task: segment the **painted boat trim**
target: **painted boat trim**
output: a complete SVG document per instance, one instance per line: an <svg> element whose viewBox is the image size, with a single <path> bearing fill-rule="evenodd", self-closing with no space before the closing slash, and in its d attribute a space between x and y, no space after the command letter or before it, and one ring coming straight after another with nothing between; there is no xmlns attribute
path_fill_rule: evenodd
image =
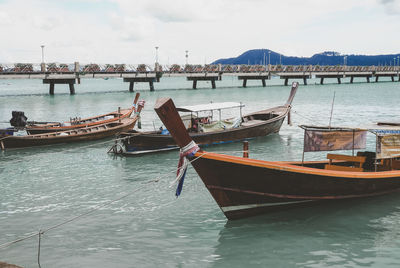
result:
<svg viewBox="0 0 400 268"><path fill-rule="evenodd" d="M327 170L294 165L295 161L290 162L286 162L282 161L276 162L260 160L253 159L214 153L202 151L198 151L194 156L197 157L231 163L235 164L252 166L296 173L310 174L324 176L335 177L352 178L365 179L394 178L400 176L400 170L391 171L369 172L361 172L339 171Z"/></svg>

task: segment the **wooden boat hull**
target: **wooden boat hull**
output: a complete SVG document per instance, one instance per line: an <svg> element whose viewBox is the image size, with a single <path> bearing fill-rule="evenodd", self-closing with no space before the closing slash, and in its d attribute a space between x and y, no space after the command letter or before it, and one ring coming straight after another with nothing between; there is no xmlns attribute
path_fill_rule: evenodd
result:
<svg viewBox="0 0 400 268"><path fill-rule="evenodd" d="M103 116L105 117L109 116L109 117L113 116L113 118L108 119L90 123L76 125L62 126L43 126L45 127L32 126L26 127L26 131L30 134L32 135L37 134L49 133L53 132L68 131L73 129L80 128L88 127L102 124L114 122L118 121L120 119L127 118L132 115L133 110L129 109L123 109L125 110L121 110L121 115L119 118L117 112L111 113Z"/></svg>
<svg viewBox="0 0 400 268"><path fill-rule="evenodd" d="M191 139L193 139L198 145L207 145L233 142L258 137L265 136L271 133L275 133L279 131L286 116L290 115L291 105L297 91L298 83L293 83L289 97L285 105L279 106L245 115L242 118L240 127L208 132L193 132L189 133ZM124 154L138 154L139 151L150 152L154 152L172 148L178 148L176 143L171 135L163 135L159 132L144 132L142 133L123 133L121 136L125 150ZM176 112L177 117L175 120L183 121Z"/></svg>
<svg viewBox="0 0 400 268"><path fill-rule="evenodd" d="M306 205L316 201L349 199L366 197L385 194L400 190L400 171L370 172L348 172L319 169L312 166L307 167L296 165L292 162L270 162L216 154L198 152L194 157L202 157L191 163L223 212L228 219L237 219L274 211L278 211L301 205ZM321 161L321 165L326 163Z"/></svg>
<svg viewBox="0 0 400 268"><path fill-rule="evenodd" d="M1 149L18 148L49 145L54 144L96 140L105 138L116 135L124 131L129 131L134 127L138 118L126 118L121 120L121 122L113 122L90 127L86 128L82 128L66 131L46 133L47 134L41 134L22 136L9 136L3 137L0 141Z"/></svg>
<svg viewBox="0 0 400 268"><path fill-rule="evenodd" d="M75 124L71 124L71 122L57 123L32 124L25 127L27 132L30 135L46 133L63 131L67 131L78 128L85 128L98 125L105 124L118 121L125 118L129 118L136 109L136 104L139 98L140 94L136 92L136 94L132 108L126 109L120 109L116 111L101 115L98 116L81 119Z"/></svg>
<svg viewBox="0 0 400 268"><path fill-rule="evenodd" d="M252 138L265 136L269 134L279 132L285 118L290 108L285 107L282 113L276 115L273 119L257 124L250 126L245 126L221 131L201 133L189 133L190 137L199 145L206 145L226 143L235 142ZM178 148L175 141L171 135L163 135L156 131L151 132L123 133L121 137L127 137L123 141L126 153L131 153L135 154L141 151L145 152L161 150L171 148Z"/></svg>

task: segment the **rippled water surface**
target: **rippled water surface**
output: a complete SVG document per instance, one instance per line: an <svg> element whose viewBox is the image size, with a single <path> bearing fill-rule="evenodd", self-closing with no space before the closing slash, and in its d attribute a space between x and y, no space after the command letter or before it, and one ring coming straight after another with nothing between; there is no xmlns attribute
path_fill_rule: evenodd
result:
<svg viewBox="0 0 400 268"><path fill-rule="evenodd" d="M175 199L174 188L169 187L178 159L177 151L138 157L114 157L106 152L114 141L103 140L98 142L61 145L0 152L0 244L43 230L76 216L98 209L91 214L47 232L41 237L41 267L303 267L398 267L400 263L400 196L392 195L349 202L343 202L287 211L241 220L228 222L194 171L189 168L181 198ZM303 133L298 124L328 124L334 92L335 96L332 125L357 126L385 120L400 121L400 82L365 83L362 79L351 85L346 80L340 85L328 80L326 85L318 85L316 80L310 80L308 87L301 84L293 103L292 126L284 124L280 133L250 141L250 157L268 160L301 160ZM85 117L113 111L119 107L129 107L135 94L128 92L128 84L119 79L88 79L76 86L76 95L70 97L67 85L56 85L55 96L48 96L48 85L43 85L41 80L0 80L0 122L10 120L12 110L23 110L30 120L64 121L76 116ZM209 83L199 81L197 90L190 89L191 83L182 78L165 78L155 85L155 92L149 92L147 84L135 85L146 105L142 115L142 128L148 131L161 125L152 108L158 97L172 97L177 105L185 105L224 101L244 102L244 113L284 104L291 88L283 86L283 80L273 78L264 89L258 80L250 83L243 89L235 77L225 77L217 83L217 89L211 89ZM37 267L38 238L32 238L0 250L0 260L26 267ZM208 147L207 150L239 155L243 145L237 143ZM306 160L318 159L326 153L307 153ZM375 137L369 134L367 144L369 150L374 150ZM121 198L110 205L106 203Z"/></svg>

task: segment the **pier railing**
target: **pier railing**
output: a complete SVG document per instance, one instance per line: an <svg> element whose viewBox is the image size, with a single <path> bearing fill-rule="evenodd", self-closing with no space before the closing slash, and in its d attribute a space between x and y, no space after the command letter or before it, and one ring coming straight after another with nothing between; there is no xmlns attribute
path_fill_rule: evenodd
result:
<svg viewBox="0 0 400 268"><path fill-rule="evenodd" d="M75 83L80 84L82 78L97 78L118 77L123 78L123 82L129 82L129 91L134 92L134 83L148 83L150 91L154 91L154 83L159 82L162 76L185 76L188 81L192 81L193 85L192 88L196 90L198 81L204 81L211 82L212 88L216 88L216 81L222 80L223 75L237 76L238 80L242 80L244 88L249 80L260 80L264 88L267 80L274 76L284 80L284 84L287 85L290 79L302 80L306 86L307 80L313 77L320 79L320 84L324 84L324 79L335 79L340 84L344 78L350 78L350 83L353 83L354 78L364 78L368 84L373 76L377 83L380 77L390 77L392 81L400 81L400 66L347 66L341 65L331 66L309 65L219 65L181 65L177 64L167 65L160 65L157 63L153 66L145 64L97 64L95 63L83 64L76 62L72 64L60 63L44 63L38 64L28 63L0 64L0 79L23 78L32 78L43 79L43 84L49 84L49 93L54 94L55 84L68 84L70 89L70 94L75 94Z"/></svg>
<svg viewBox="0 0 400 268"><path fill-rule="evenodd" d="M186 73L219 73L223 74L236 73L251 73L268 72L272 74L281 73L300 73L309 72L313 73L328 72L399 72L400 66L351 66L307 65L224 65L220 64L216 65L181 65L177 64L167 65L163 65L155 64L154 66L146 64L95 64L97 63L81 64L76 62L71 64L65 63L22 63L0 64L0 75L9 74L69 74L73 73L86 74L101 73L105 74L126 73L152 73L157 72L173 74Z"/></svg>

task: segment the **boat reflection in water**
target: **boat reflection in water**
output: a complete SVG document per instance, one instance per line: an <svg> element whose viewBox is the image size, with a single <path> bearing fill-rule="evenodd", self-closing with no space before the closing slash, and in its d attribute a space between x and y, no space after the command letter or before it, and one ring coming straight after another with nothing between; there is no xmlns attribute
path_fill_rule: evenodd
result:
<svg viewBox="0 0 400 268"><path fill-rule="evenodd" d="M400 211L399 205L400 197L396 194L390 194L386 196L358 199L320 202L307 207L265 215L254 218L235 221L228 221L219 233L219 237L213 253L215 267L232 265L234 267L248 266L251 262L263 267L317 267L336 266L340 267L351 266L366 266L385 267L385 258L375 258L379 255L396 255L398 250L399 231ZM252 245L250 251L248 245ZM394 242L397 246L392 245Z"/></svg>

